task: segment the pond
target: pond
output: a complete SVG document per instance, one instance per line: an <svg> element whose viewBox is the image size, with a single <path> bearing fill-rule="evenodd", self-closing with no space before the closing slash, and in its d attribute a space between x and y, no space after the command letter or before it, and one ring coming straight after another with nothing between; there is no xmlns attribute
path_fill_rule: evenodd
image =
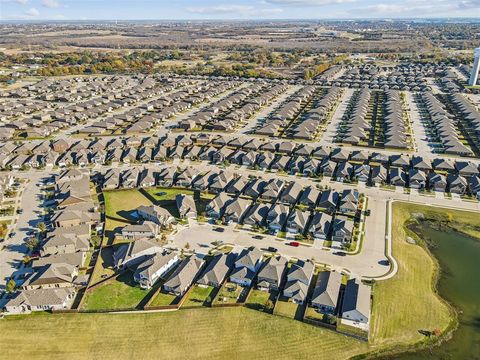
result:
<svg viewBox="0 0 480 360"><path fill-rule="evenodd" d="M458 310L459 318L459 326L450 340L434 348L413 353L399 355L392 358L404 360L447 359L451 360L480 359L480 239L474 239L453 231L439 231L425 224L420 227L422 237L430 240L430 250L440 263L441 273L438 285L438 290L441 296L448 301Z"/></svg>

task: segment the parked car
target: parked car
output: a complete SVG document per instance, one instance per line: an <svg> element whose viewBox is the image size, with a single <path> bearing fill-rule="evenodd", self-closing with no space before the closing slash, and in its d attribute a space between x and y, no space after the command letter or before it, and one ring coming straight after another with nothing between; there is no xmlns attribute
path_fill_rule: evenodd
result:
<svg viewBox="0 0 480 360"><path fill-rule="evenodd" d="M19 208L19 210L18 208L16 212L18 213L16 214L22 214L23 213L23 209Z"/></svg>
<svg viewBox="0 0 480 360"><path fill-rule="evenodd" d="M279 250L277 248L273 247L271 247L271 246L267 248L267 251L272 252L276 252Z"/></svg>
<svg viewBox="0 0 480 360"><path fill-rule="evenodd" d="M293 241L288 244L289 245L295 247L299 247L300 245L300 243L296 241Z"/></svg>
<svg viewBox="0 0 480 360"><path fill-rule="evenodd" d="M11 232L9 235L10 238L14 237L16 234L16 232Z"/></svg>

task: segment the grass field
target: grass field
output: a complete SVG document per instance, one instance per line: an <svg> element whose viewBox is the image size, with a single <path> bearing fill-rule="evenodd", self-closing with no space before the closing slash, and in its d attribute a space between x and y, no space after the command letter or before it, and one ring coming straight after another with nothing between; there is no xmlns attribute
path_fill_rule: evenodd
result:
<svg viewBox="0 0 480 360"><path fill-rule="evenodd" d="M449 308L435 293L433 281L436 276L437 265L424 248L418 245L413 245L406 242L406 235L404 224L410 217L412 213L432 210L435 208L403 203L394 203L393 207L392 242L394 256L399 266L398 272L392 279L377 282L374 287L373 310L371 326L371 339L375 345L389 345L399 343L412 344L426 339L418 330L432 330L436 329L445 330L450 323L451 315ZM434 210L440 213L446 210Z"/></svg>
<svg viewBox="0 0 480 360"><path fill-rule="evenodd" d="M148 293L148 290L141 289L139 285L133 281L133 275L131 272L127 271L111 282L103 286L97 288L87 293L84 302L83 307L87 310L112 309L116 309L135 308Z"/></svg>
<svg viewBox="0 0 480 360"><path fill-rule="evenodd" d="M74 314L19 316L9 317L0 321L0 348L4 359L103 359L129 359L133 358L156 359L160 356L165 359L212 359L304 359L308 358L323 359L345 359L368 350L367 344L332 332L295 321L258 312L239 307L210 309L204 308L163 313L133 314ZM28 336L24 335L28 328Z"/></svg>

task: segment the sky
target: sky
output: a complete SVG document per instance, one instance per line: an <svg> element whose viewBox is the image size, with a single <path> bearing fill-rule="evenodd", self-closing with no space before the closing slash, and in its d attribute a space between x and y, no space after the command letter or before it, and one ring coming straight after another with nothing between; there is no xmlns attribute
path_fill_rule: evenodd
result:
<svg viewBox="0 0 480 360"><path fill-rule="evenodd" d="M480 17L480 0L317 0L0 0L0 20L158 20L205 20L238 19L242 20L281 19L310 19L397 18Z"/></svg>

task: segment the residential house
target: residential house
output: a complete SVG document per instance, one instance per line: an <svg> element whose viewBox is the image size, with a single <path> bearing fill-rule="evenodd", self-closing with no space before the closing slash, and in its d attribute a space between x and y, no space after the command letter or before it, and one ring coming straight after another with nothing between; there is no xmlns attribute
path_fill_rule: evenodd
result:
<svg viewBox="0 0 480 360"><path fill-rule="evenodd" d="M303 304L307 297L309 285L313 276L314 271L315 267L312 261L303 261L299 260L296 264L292 264L287 274L287 281L284 288L283 293L284 296L291 299L294 303L299 304Z"/></svg>
<svg viewBox="0 0 480 360"><path fill-rule="evenodd" d="M342 281L342 274L334 271L321 271L318 275L311 301L311 305L321 313L326 314L336 314Z"/></svg>
<svg viewBox="0 0 480 360"><path fill-rule="evenodd" d="M260 270L257 277L257 286L260 290L267 291L278 291L283 278L287 268L286 266L288 262L286 258L280 255L276 255L278 256L273 256L266 261L263 266Z"/></svg>
<svg viewBox="0 0 480 360"><path fill-rule="evenodd" d="M182 296L188 289L195 279L196 275L201 269L205 261L194 256L190 256L182 260L182 261L168 280L168 281L163 284L163 289L167 292L176 295L177 297Z"/></svg>

